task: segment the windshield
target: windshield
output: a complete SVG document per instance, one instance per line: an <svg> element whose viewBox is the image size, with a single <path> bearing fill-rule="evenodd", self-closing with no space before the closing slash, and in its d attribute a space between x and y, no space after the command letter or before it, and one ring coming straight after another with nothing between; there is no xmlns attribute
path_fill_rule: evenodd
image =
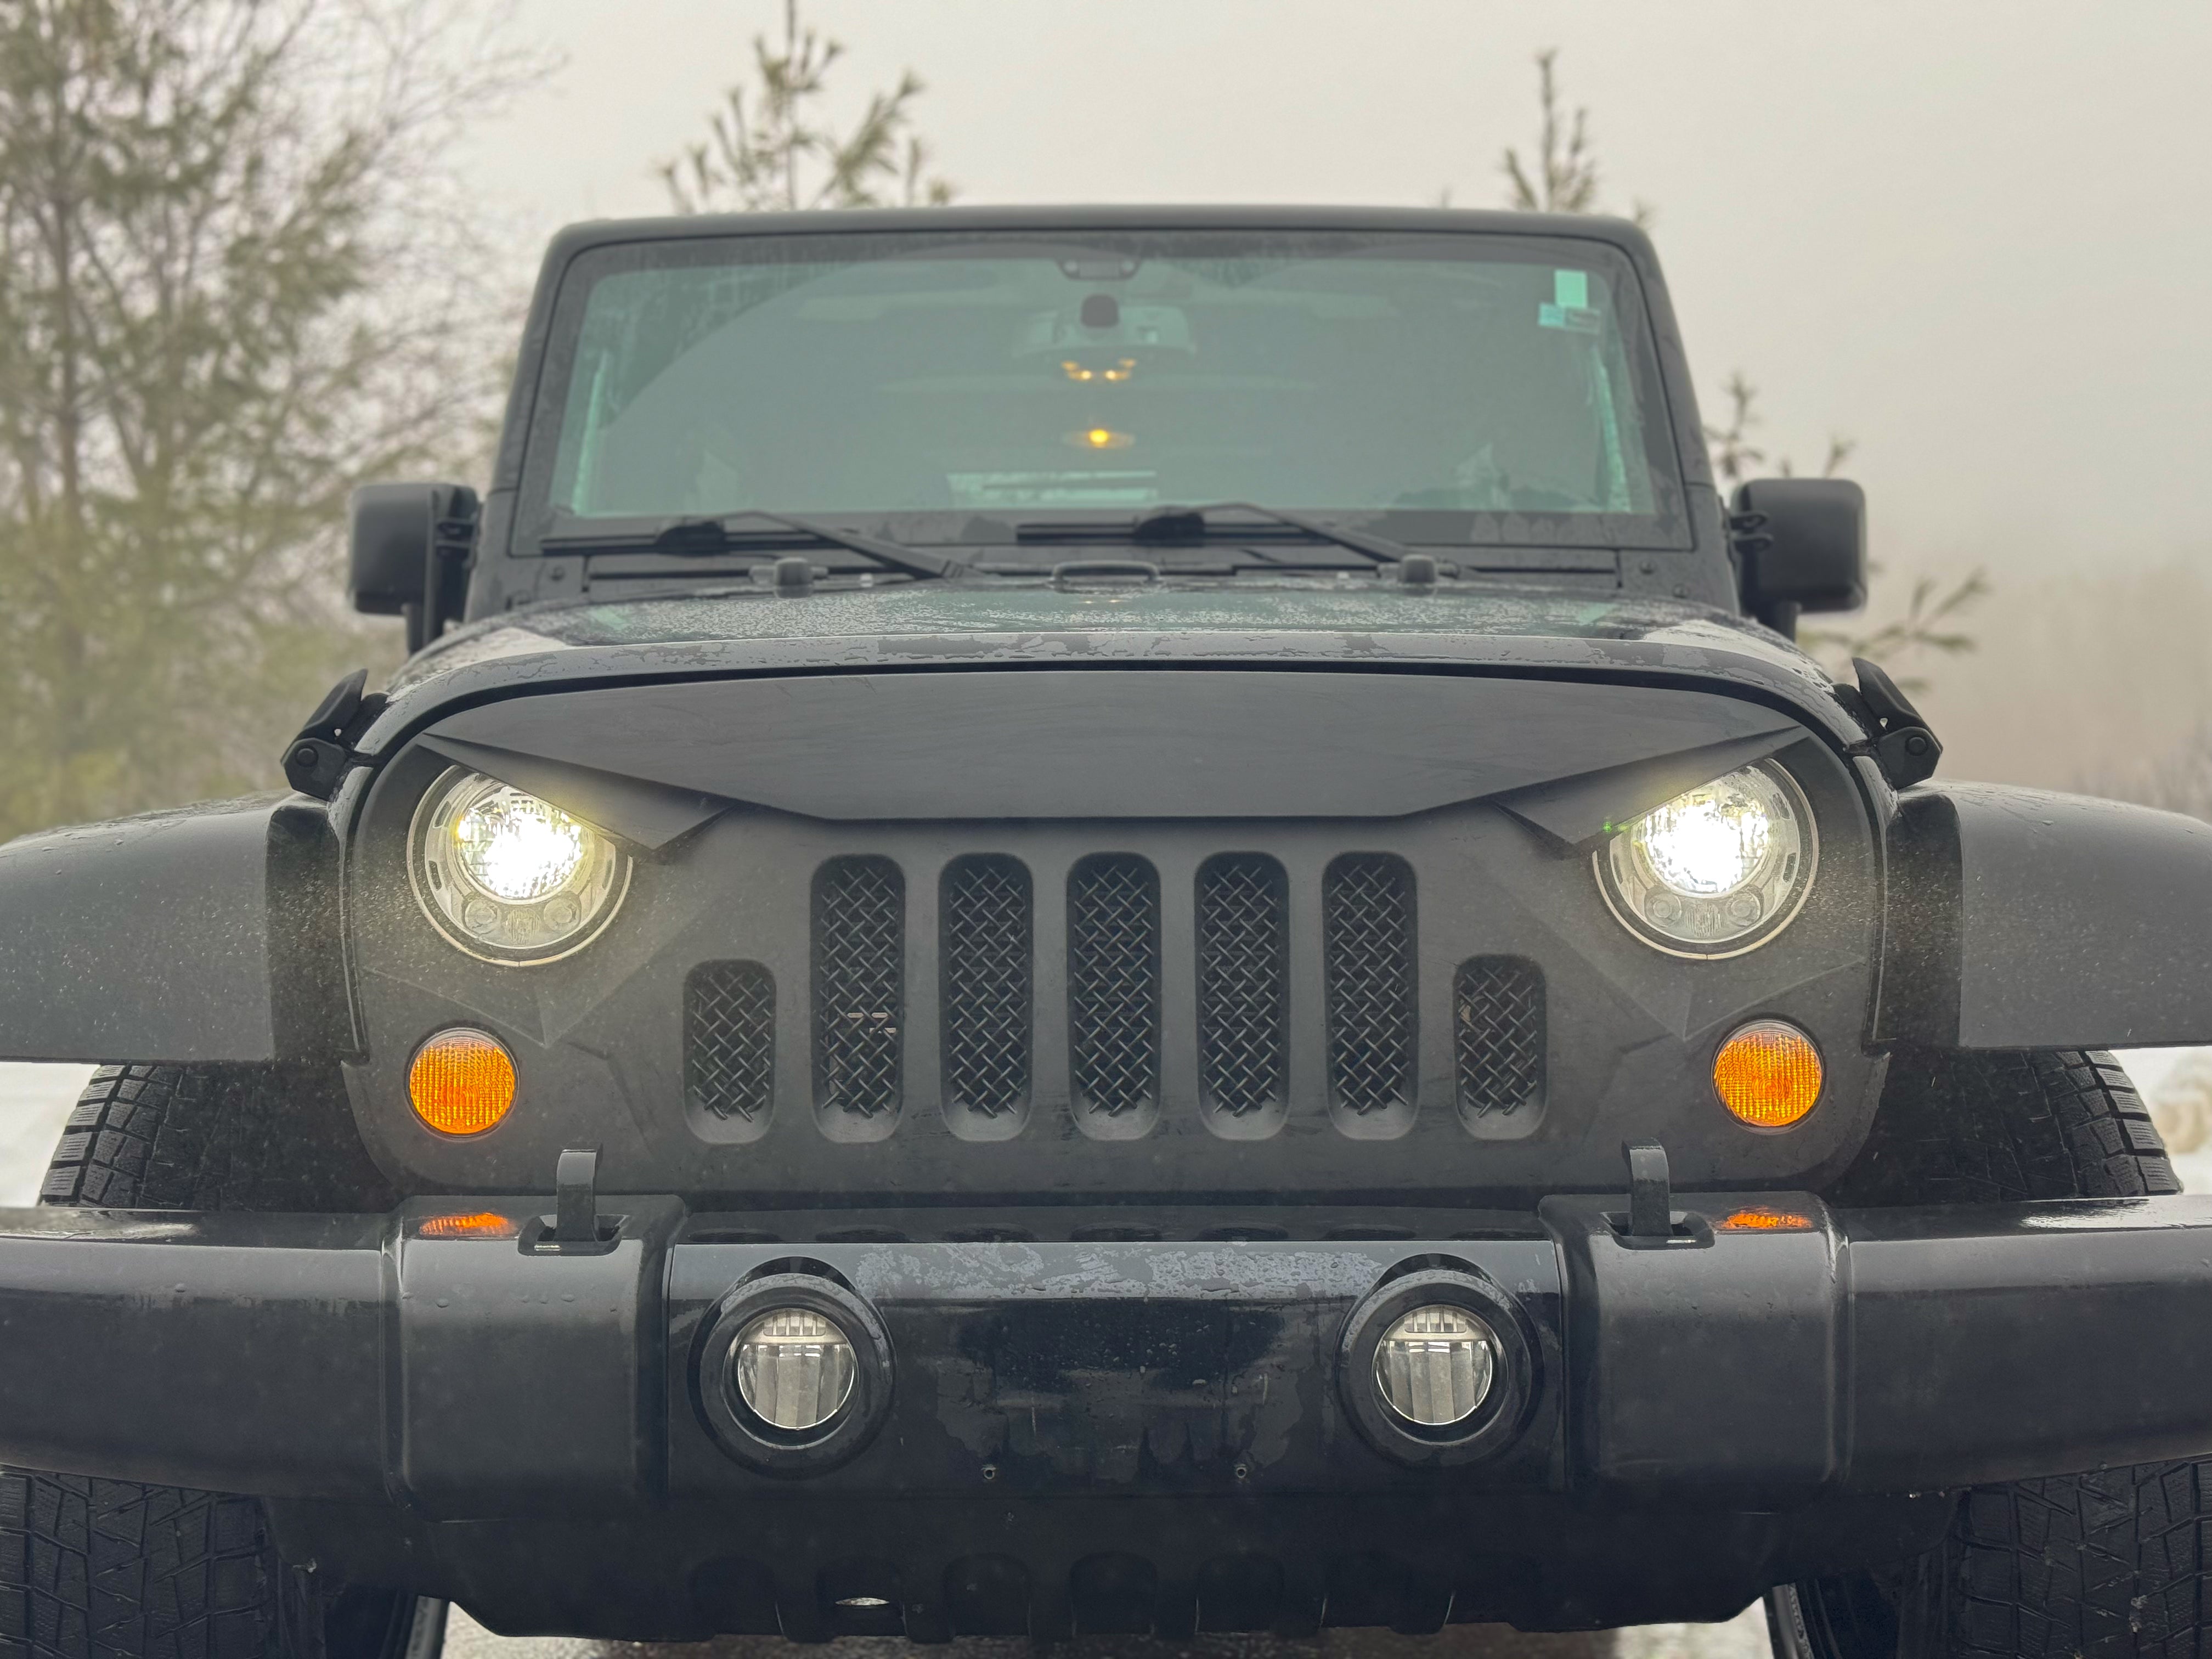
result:
<svg viewBox="0 0 2212 1659"><path fill-rule="evenodd" d="M583 256L562 288L526 488L546 530L585 521L741 512L985 515L1004 522L1223 500L1391 520L1409 539L1678 545L1679 495L1637 283L1626 261L1603 243L1496 234L1093 234L1067 244L1009 234L742 237L613 246Z"/></svg>

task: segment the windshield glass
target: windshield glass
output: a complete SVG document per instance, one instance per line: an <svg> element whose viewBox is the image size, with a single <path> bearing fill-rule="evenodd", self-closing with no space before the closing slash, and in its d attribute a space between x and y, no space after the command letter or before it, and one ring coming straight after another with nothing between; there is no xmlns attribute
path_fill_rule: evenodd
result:
<svg viewBox="0 0 2212 1659"><path fill-rule="evenodd" d="M622 246L586 254L563 283L526 489L548 529L580 521L769 510L817 514L948 514L1015 520L1232 499L1359 516L1423 514L1425 539L1674 545L1680 500L1638 288L1627 262L1604 243L1488 234L1090 234L1072 244L1007 234L743 237Z"/></svg>

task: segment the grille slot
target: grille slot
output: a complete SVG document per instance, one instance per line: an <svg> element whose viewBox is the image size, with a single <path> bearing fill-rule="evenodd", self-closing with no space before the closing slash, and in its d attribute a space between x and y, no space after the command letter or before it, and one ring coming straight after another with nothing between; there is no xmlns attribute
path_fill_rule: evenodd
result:
<svg viewBox="0 0 2212 1659"><path fill-rule="evenodd" d="M773 976L764 966L750 961L702 963L689 974L685 985L684 1025L684 1083L687 1099L693 1107L720 1118L756 1121L770 1109L774 1095L775 998Z"/></svg>
<svg viewBox="0 0 2212 1659"><path fill-rule="evenodd" d="M1197 901L1197 1019L1201 1096L1207 1109L1237 1117L1281 1110L1285 1104L1287 1069L1288 887L1283 866L1264 854L1233 854L1211 858L1199 872Z"/></svg>
<svg viewBox="0 0 2212 1659"><path fill-rule="evenodd" d="M1324 957L1327 987L1328 1055L1332 1104L1362 1117L1411 1109L1415 1096L1417 1025L1414 885L1411 869L1401 858L1387 854L1357 854L1340 856L1330 864L1323 878Z"/></svg>
<svg viewBox="0 0 2212 1659"><path fill-rule="evenodd" d="M817 1103L825 1108L869 1119L896 1111L901 1098L903 1012L904 878L896 865L881 857L842 857L826 861L816 873L812 899L812 981Z"/></svg>
<svg viewBox="0 0 2212 1659"><path fill-rule="evenodd" d="M1021 1112L1030 1103L1032 1062L1032 964L1034 926L1031 883L1028 869L1018 860L1000 855L976 855L957 860L946 868L941 881L939 909L943 1087L947 1106L995 1117Z"/></svg>
<svg viewBox="0 0 2212 1659"><path fill-rule="evenodd" d="M1543 1099L1547 1042L1545 981L1536 963L1510 957L1483 957L1462 963L1455 976L1454 1019L1457 1093L1462 1113L1473 1119L1541 1108Z"/></svg>
<svg viewBox="0 0 2212 1659"><path fill-rule="evenodd" d="M1100 854L1084 859L1070 872L1067 894L1068 1016L1072 1085L1078 1109L1115 1118L1146 1112L1157 1103L1159 1055L1159 948L1161 921L1158 874L1148 860L1131 854Z"/></svg>

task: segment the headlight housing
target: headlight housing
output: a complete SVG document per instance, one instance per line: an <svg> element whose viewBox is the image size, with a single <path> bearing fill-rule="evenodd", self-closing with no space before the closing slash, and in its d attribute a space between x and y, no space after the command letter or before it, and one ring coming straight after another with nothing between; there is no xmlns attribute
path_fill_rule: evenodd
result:
<svg viewBox="0 0 2212 1659"><path fill-rule="evenodd" d="M444 774L424 796L411 828L409 871L416 899L434 927L457 947L479 958L514 965L550 962L589 944L618 908L630 878L630 860L608 836L551 803L484 775L457 767Z"/></svg>
<svg viewBox="0 0 2212 1659"><path fill-rule="evenodd" d="M1654 947L1681 956L1717 957L1741 954L1770 940L1794 919L1809 893L1818 860L1818 836L1809 805L1798 785L1778 763L1769 762L1744 769L1684 793L1634 821L1596 854L1596 872L1607 900L1622 922Z"/></svg>

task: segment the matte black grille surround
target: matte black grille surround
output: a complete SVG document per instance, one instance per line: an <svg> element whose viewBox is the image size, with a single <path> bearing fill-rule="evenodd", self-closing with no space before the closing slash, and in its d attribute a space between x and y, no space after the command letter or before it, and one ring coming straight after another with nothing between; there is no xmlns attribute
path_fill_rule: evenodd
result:
<svg viewBox="0 0 2212 1659"><path fill-rule="evenodd" d="M947 1106L994 1117L1024 1110L1030 1098L1033 1048L1034 908L1031 879L1027 866L1010 856L985 854L959 858L945 867L941 881L939 909L943 1084Z"/></svg>
<svg viewBox="0 0 2212 1659"><path fill-rule="evenodd" d="M1470 1118L1499 1116L1541 1107L1546 1078L1547 1018L1545 982L1540 967L1524 958L1493 956L1471 958L1456 969L1454 988L1454 1038L1457 1097L1462 1114Z"/></svg>
<svg viewBox="0 0 2212 1659"><path fill-rule="evenodd" d="M1323 906L1331 1107L1362 1118L1403 1116L1415 1102L1418 1026L1414 890L1412 869L1394 854L1346 854L1331 862L1324 878Z"/></svg>
<svg viewBox="0 0 2212 1659"><path fill-rule="evenodd" d="M701 963L686 978L684 1018L684 1084L687 1103L719 1119L758 1120L774 1103L775 1000L774 977L763 964L741 961Z"/></svg>
<svg viewBox="0 0 2212 1659"><path fill-rule="evenodd" d="M362 1029L388 1035L477 1024L515 1045L529 1105L489 1137L450 1144L425 1133L407 1103L406 1045L381 1041L347 1066L346 1082L376 1156L416 1191L539 1191L564 1147L602 1143L602 1190L708 1194L760 1202L830 1193L855 1204L922 1194L1221 1200L1261 1194L1314 1200L1431 1194L1515 1205L1547 1192L1617 1188L1620 1142L1649 1134L1660 1102L1670 1152L1719 1183L1747 1191L1798 1189L1856 1147L1873 1116L1883 1057L1860 1041L1874 998L1882 910L1879 845L1856 773L1824 743L1808 740L1778 757L1804 785L1823 829L1820 880L1802 918L1761 950L1723 962L1682 963L1643 946L1607 911L1586 859L1570 858L1504 809L1479 800L1399 818L1042 816L841 820L755 806L726 811L639 867L618 927L589 951L519 976L459 956L399 902L357 905L349 918ZM1224 853L1261 853L1281 862L1290 890L1289 1107L1279 1121L1206 1109L1200 1070L1196 894L1200 869ZM978 853L1017 858L1030 872L1035 920L1030 1098L1026 1111L988 1117L945 1101L939 904L945 866ZM1076 1103L1069 1021L1069 877L1080 861L1105 852L1144 859L1159 884L1158 1082L1147 1128ZM1324 894L1329 865L1346 854L1395 854L1411 867L1418 905L1418 1109L1358 1115L1333 1099ZM872 1116L828 1104L817 1064L813 945L816 872L839 858L884 858L904 873L898 1109ZM1476 955L1512 956L1541 964L1552 1029L1541 1105L1470 1118L1457 1102L1454 988L1456 969ZM724 1119L685 1100L685 981L701 963L757 962L773 974L779 1013L772 1110ZM1787 1135L1753 1134L1711 1106L1711 1051L1683 1033L1679 1011L1694 999L1702 1032L1759 1016L1787 1018L1816 1034L1832 1078L1823 1105ZM359 892L404 894L407 817L449 757L410 750L373 780L346 870ZM1030 679L991 674L1001 692L1026 694ZM817 759L825 775L848 763L831 753Z"/></svg>
<svg viewBox="0 0 2212 1659"><path fill-rule="evenodd" d="M1225 854L1208 860L1199 872L1197 899L1197 1021L1201 1099L1206 1109L1234 1117L1282 1112L1287 1103L1289 896L1287 878L1279 860L1261 854Z"/></svg>
<svg viewBox="0 0 2212 1659"><path fill-rule="evenodd" d="M856 856L831 859L817 870L812 893L813 998L817 1105L825 1111L871 1118L895 1115L902 1097L904 1016L905 886L901 868L887 857Z"/></svg>
<svg viewBox="0 0 2212 1659"><path fill-rule="evenodd" d="M1160 892L1158 874L1150 861L1133 854L1107 854L1084 858L1070 872L1067 892L1067 1000L1072 1085L1077 1110L1114 1119L1129 1118L1133 1127L1157 1110L1160 1053Z"/></svg>

